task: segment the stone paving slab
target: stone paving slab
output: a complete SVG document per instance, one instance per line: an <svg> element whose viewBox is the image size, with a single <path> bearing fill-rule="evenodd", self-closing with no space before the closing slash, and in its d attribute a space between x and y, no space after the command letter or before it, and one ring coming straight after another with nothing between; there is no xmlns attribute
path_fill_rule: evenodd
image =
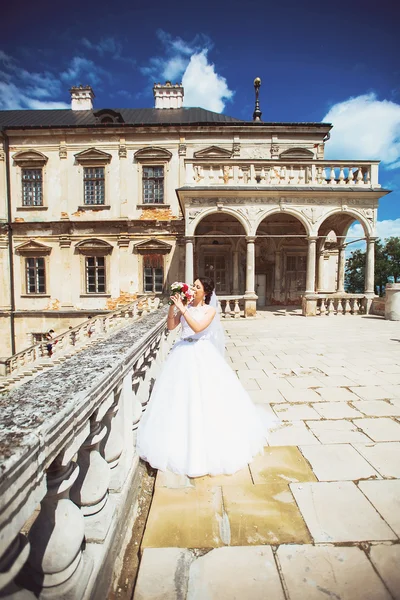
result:
<svg viewBox="0 0 400 600"><path fill-rule="evenodd" d="M371 546L369 556L370 560L385 583L392 595L394 600L400 600L400 571L399 567L400 563L400 544L395 545L380 544Z"/></svg>
<svg viewBox="0 0 400 600"><path fill-rule="evenodd" d="M366 418L357 420L357 426L369 436L374 441L400 441L400 424L392 419L383 417L381 418Z"/></svg>
<svg viewBox="0 0 400 600"><path fill-rule="evenodd" d="M387 478L400 478L400 442L382 442L384 443L354 444L354 446L361 455L366 458L371 465L379 472L382 477Z"/></svg>
<svg viewBox="0 0 400 600"><path fill-rule="evenodd" d="M400 480L360 481L358 487L364 494L396 534L400 537Z"/></svg>
<svg viewBox="0 0 400 600"><path fill-rule="evenodd" d="M322 482L312 483L290 484L290 488L294 496L309 530L315 542L319 543L328 542L338 543L347 542L398 540L396 535L353 482L342 481L329 483Z"/></svg>
<svg viewBox="0 0 400 600"><path fill-rule="evenodd" d="M365 554L360 548L355 547L313 546L285 545L279 547L277 554L290 600L320 600L328 598L334 600L391 600L390 595Z"/></svg>
<svg viewBox="0 0 400 600"><path fill-rule="evenodd" d="M353 402L351 406L345 402L325 402L323 403L317 403L312 405L315 410L325 419L350 419L354 417L361 417L364 415L355 408Z"/></svg>
<svg viewBox="0 0 400 600"><path fill-rule="evenodd" d="M353 481L363 479L376 478L380 478L379 473L349 444L330 444L332 445L312 446L300 446L300 449L305 458L309 461L313 472L320 481Z"/></svg>
<svg viewBox="0 0 400 600"><path fill-rule="evenodd" d="M359 423L362 419L356 421L357 425L350 421L342 419L344 420L341 420L307 421L307 425L321 443L325 444L346 443L367 443L372 440L362 432L358 431Z"/></svg>

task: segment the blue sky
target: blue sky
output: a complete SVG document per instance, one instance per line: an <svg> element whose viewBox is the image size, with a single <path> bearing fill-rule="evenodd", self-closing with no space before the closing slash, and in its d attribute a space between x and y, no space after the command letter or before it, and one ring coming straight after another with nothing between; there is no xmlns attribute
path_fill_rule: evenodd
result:
<svg viewBox="0 0 400 600"><path fill-rule="evenodd" d="M331 121L335 127L326 149L328 158L381 159L380 182L394 192L380 202L378 233L383 237L400 234L400 37L398 31L400 4L390 1L352 0L327 3L315 0L288 0L284 3L256 0L238 1L168 2L135 0L112 3L103 0L61 3L38 0L33 3L11 3L4 17L0 45L0 109L69 107L69 86L83 83L92 85L96 95L95 107L149 107L153 106L152 87L154 81L184 81L186 105L204 107L244 119L251 119L254 105L253 80L256 75L262 77L261 107L265 121Z"/></svg>

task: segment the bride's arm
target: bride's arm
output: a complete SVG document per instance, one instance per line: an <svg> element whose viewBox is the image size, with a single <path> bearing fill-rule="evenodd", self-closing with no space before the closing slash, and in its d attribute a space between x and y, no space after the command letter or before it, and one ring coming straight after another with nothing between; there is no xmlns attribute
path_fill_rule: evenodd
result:
<svg viewBox="0 0 400 600"><path fill-rule="evenodd" d="M167 319L167 327L169 331L173 330L179 325L180 321L180 314L182 313L175 314L175 306L173 303L169 308Z"/></svg>
<svg viewBox="0 0 400 600"><path fill-rule="evenodd" d="M199 333L208 327L212 321L216 313L216 311L213 307L209 307L208 311L206 313L204 318L200 321L195 320L187 309L182 313L185 319L190 327L195 333Z"/></svg>

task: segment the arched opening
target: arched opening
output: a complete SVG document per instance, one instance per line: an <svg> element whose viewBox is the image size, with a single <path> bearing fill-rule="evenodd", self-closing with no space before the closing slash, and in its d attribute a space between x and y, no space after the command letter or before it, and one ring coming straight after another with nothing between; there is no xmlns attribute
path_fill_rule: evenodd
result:
<svg viewBox="0 0 400 600"><path fill-rule="evenodd" d="M255 269L255 282L258 299L257 303L258 307L269 305L301 305L301 296L306 289L307 253L308 249L307 242L307 232L301 221L290 214L279 212L267 217L259 224L257 231Z"/></svg>
<svg viewBox="0 0 400 600"><path fill-rule="evenodd" d="M361 250L364 254L366 250L366 235L365 226L353 215L341 212L329 216L320 226L318 231L317 254L317 264L316 291L320 293L362 293L365 288L365 253L364 262L355 278L358 284L349 284L346 274L346 260L352 256L354 251Z"/></svg>
<svg viewBox="0 0 400 600"><path fill-rule="evenodd" d="M226 213L217 212L207 215L197 225L194 235L194 275L199 274L211 277L215 281L217 295L243 295L245 291L246 265L246 233L243 226L238 219Z"/></svg>

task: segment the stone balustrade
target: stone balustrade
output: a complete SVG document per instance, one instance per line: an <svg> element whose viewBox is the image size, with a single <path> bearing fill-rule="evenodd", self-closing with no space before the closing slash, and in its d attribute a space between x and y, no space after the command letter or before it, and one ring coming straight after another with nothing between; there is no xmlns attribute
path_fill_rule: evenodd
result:
<svg viewBox="0 0 400 600"><path fill-rule="evenodd" d="M232 296L218 296L219 306L218 310L222 318L240 318L241 316L245 316L244 305L244 296L230 295Z"/></svg>
<svg viewBox="0 0 400 600"><path fill-rule="evenodd" d="M148 401L152 385L176 333L166 331L166 306L136 322L133 327L126 327L14 390L0 396L1 414L0 454L2 467L0 473L0 596L11 598L50 598L79 600L106 597L110 585L116 554L121 551L121 540L135 517L134 507L138 491L141 468L135 450L136 429Z"/></svg>
<svg viewBox="0 0 400 600"><path fill-rule="evenodd" d="M219 161L208 159L186 159L185 163L186 171L186 180L185 185L190 186L311 186L353 186L367 188L377 188L381 187L378 182L378 167L379 161L335 161L313 160L235 160L231 159Z"/></svg>
<svg viewBox="0 0 400 600"><path fill-rule="evenodd" d="M302 315L307 316L360 315L369 313L369 307L371 303L371 299L366 294L356 294L338 293L326 294L320 293L315 295L309 294L302 297Z"/></svg>
<svg viewBox="0 0 400 600"><path fill-rule="evenodd" d="M118 328L127 324L128 320L133 322L158 308L161 299L154 296L143 296L130 303L112 312L96 316L73 328L53 338L51 342L56 353L56 358L48 363L48 367L58 362L58 358L63 356L107 335ZM0 376L12 376L25 371L28 372L42 369L46 364L42 362L48 355L47 346L50 341L44 341L20 352L8 358L0 360Z"/></svg>

